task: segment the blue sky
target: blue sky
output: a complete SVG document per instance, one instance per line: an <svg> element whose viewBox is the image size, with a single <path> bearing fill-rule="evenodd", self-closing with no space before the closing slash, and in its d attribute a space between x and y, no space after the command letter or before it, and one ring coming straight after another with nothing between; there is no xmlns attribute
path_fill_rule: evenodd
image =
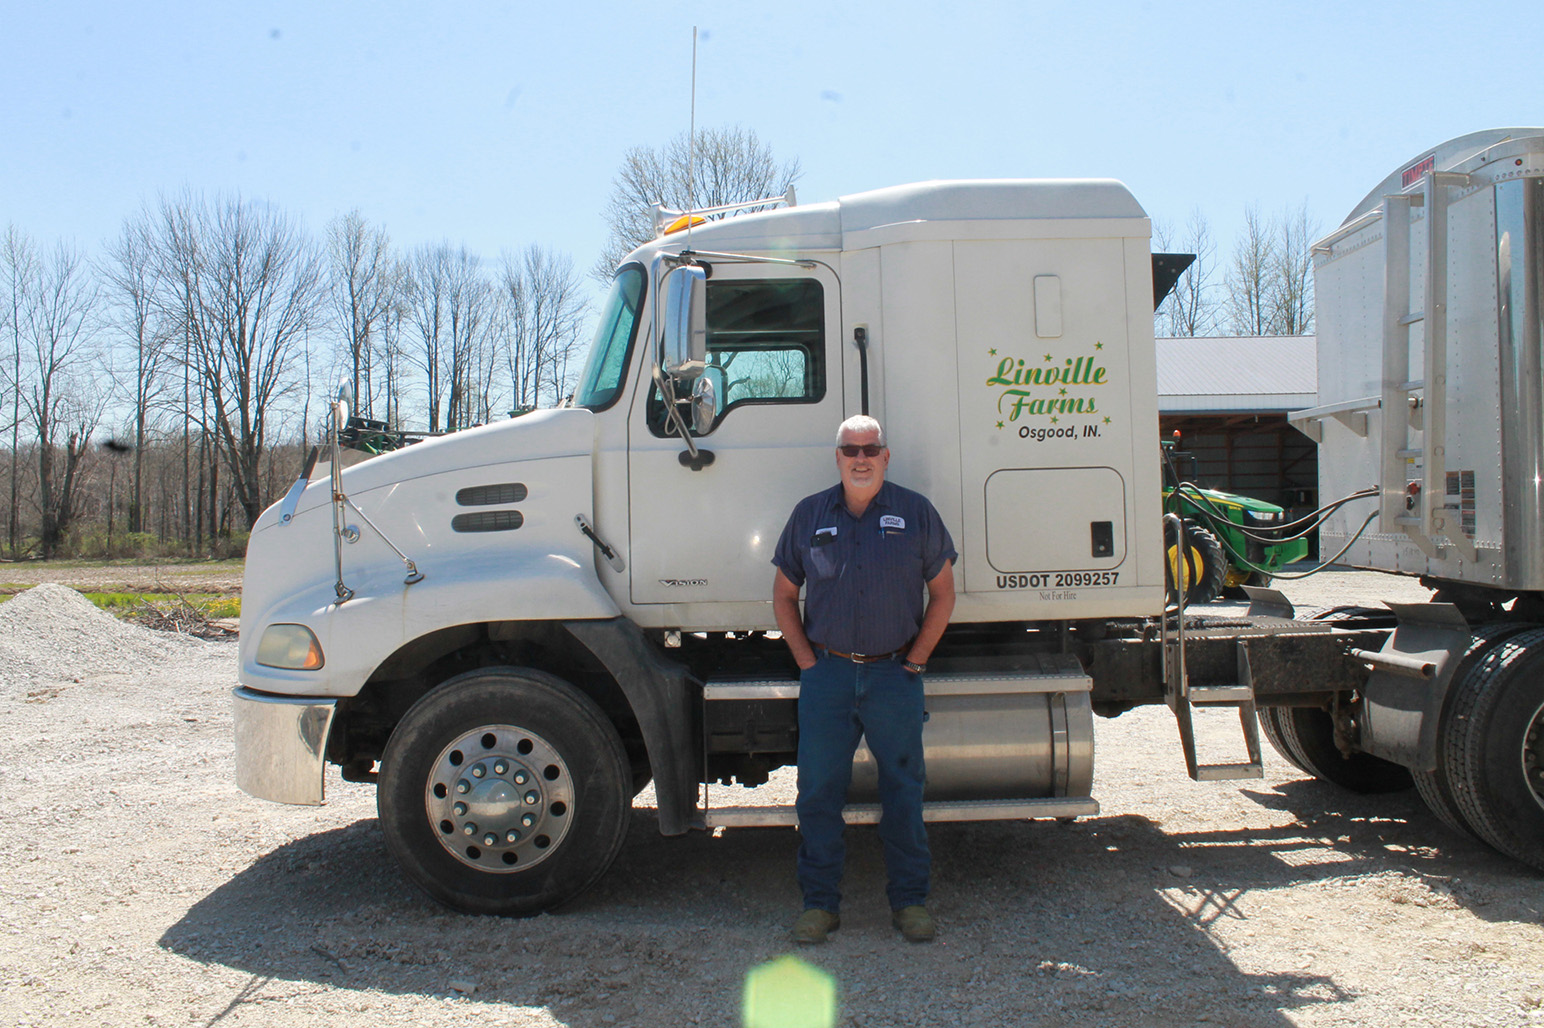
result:
<svg viewBox="0 0 1544 1028"><path fill-rule="evenodd" d="M937 3L780 0L776 3L447 2L76 2L10 3L0 19L0 218L43 241L65 238L93 249L145 201L188 187L260 197L298 215L319 235L329 217L356 207L405 247L446 238L488 257L535 242L567 251L586 272L606 237L600 213L622 155L631 145L661 145L689 123L691 27L699 26L697 124L751 127L783 157L802 161L801 201L927 178L1100 176L1123 179L1152 217L1178 224L1198 206L1227 245L1251 202L1270 213L1303 203L1326 232L1395 166L1442 140L1485 127L1544 123L1536 60L1544 41L1544 4L1326 3Z"/></svg>

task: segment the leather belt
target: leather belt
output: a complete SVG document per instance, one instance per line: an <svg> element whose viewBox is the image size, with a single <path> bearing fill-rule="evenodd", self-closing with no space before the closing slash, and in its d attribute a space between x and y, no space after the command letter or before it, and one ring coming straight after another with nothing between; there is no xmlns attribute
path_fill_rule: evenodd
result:
<svg viewBox="0 0 1544 1028"><path fill-rule="evenodd" d="M816 648L828 655L847 660L859 664L865 664L892 660L903 655L904 651L900 649L882 654L858 654L839 651L817 644Z"/></svg>

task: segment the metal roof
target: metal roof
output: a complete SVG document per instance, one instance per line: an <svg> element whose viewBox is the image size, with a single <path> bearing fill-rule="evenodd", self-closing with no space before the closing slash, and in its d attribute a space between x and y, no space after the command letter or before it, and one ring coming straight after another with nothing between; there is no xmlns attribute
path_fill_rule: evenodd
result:
<svg viewBox="0 0 1544 1028"><path fill-rule="evenodd" d="M1223 413L1280 412L1303 409L1317 405L1317 357L1315 336L1263 336L1259 337L1157 338L1157 378L1160 413Z"/></svg>

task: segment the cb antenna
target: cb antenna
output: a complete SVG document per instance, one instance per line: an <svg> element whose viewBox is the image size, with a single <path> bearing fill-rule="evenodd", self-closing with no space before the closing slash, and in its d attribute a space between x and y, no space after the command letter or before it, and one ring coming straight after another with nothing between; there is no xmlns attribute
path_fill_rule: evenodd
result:
<svg viewBox="0 0 1544 1028"><path fill-rule="evenodd" d="M686 251L691 252L691 233L694 220L693 212L695 205L695 88L698 28L693 25L692 36L691 86L688 146L689 150L688 165L688 201L686 214L687 224Z"/></svg>

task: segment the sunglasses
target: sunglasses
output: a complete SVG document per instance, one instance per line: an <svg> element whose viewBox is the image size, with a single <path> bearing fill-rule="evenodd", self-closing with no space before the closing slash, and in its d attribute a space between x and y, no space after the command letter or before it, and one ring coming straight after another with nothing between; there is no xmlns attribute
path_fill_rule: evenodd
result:
<svg viewBox="0 0 1544 1028"><path fill-rule="evenodd" d="M847 444L837 447L838 451L847 458L855 458L861 455L872 458L878 456L885 448L877 444L866 444L862 445L852 444Z"/></svg>

